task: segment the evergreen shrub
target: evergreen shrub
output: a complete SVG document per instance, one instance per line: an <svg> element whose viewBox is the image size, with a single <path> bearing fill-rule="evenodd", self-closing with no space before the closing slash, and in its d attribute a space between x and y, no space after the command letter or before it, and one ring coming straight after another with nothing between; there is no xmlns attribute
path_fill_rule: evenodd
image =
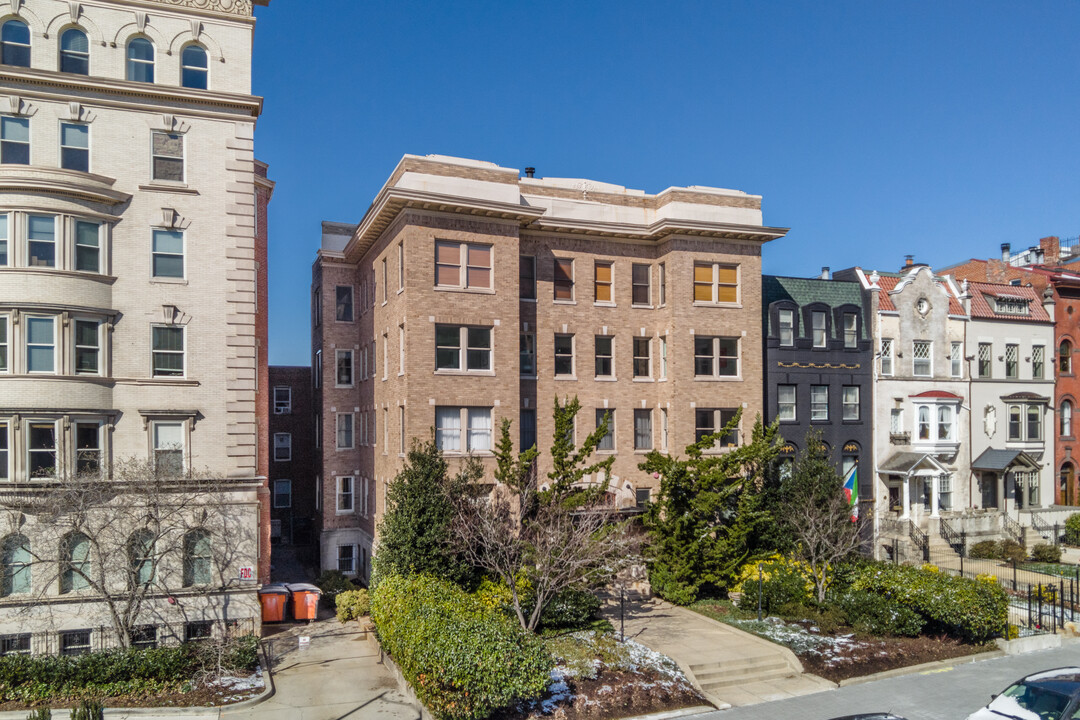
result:
<svg viewBox="0 0 1080 720"><path fill-rule="evenodd" d="M926 622L918 612L885 596L865 591L852 591L837 597L837 605L843 610L848 623L857 632L878 636L893 636L914 637L920 634Z"/></svg>
<svg viewBox="0 0 1080 720"><path fill-rule="evenodd" d="M985 540L973 544L968 550L968 557L975 559L1002 559L1001 543L993 540Z"/></svg>
<svg viewBox="0 0 1080 720"><path fill-rule="evenodd" d="M1037 562L1048 563L1061 563L1062 551L1060 547L1052 544L1039 544L1031 547L1031 559Z"/></svg>
<svg viewBox="0 0 1080 720"><path fill-rule="evenodd" d="M368 591L363 589L342 592L336 596L336 617L343 624L351 620L358 619L370 612L370 601Z"/></svg>
<svg viewBox="0 0 1080 720"><path fill-rule="evenodd" d="M1065 542L1070 545L1080 545L1080 513L1075 513L1069 516L1065 523Z"/></svg>

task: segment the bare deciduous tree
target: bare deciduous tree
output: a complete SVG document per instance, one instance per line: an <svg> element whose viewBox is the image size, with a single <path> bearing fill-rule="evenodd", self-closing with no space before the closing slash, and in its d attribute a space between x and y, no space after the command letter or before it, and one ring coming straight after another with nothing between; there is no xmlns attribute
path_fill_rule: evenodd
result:
<svg viewBox="0 0 1080 720"><path fill-rule="evenodd" d="M832 579L832 571L835 566L854 552L860 544L865 518L853 520L851 504L841 491L817 498L806 497L790 506L787 522L797 543L796 553L809 567L812 573L818 602L824 602L827 589Z"/></svg>

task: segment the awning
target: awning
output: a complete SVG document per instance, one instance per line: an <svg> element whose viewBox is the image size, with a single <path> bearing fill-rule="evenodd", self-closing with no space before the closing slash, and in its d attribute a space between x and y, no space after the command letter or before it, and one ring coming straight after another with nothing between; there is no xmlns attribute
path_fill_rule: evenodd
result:
<svg viewBox="0 0 1080 720"><path fill-rule="evenodd" d="M1003 472L1020 468L1034 470L1038 470L1040 466L1036 459L1024 451L1014 450L1002 450L990 448L985 450L971 463L971 470L998 472Z"/></svg>
<svg viewBox="0 0 1080 720"><path fill-rule="evenodd" d="M948 469L939 462L934 455L926 453L910 452L896 452L878 467L878 472L883 474L907 476L919 470L929 470L940 473L949 473Z"/></svg>

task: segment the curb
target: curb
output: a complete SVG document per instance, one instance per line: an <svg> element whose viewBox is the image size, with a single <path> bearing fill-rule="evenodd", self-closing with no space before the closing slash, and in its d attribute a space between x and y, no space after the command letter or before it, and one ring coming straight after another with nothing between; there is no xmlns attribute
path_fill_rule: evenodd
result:
<svg viewBox="0 0 1080 720"><path fill-rule="evenodd" d="M896 677L929 672L938 672L951 669L955 666L1004 657L1006 653L1000 650L996 650L945 660L935 661L894 669L859 677L849 678L838 683L839 687L846 687Z"/></svg>
<svg viewBox="0 0 1080 720"><path fill-rule="evenodd" d="M700 705L654 713L650 714L620 718L620 720L670 720L676 718L695 716L710 713L717 712L718 709L710 706Z"/></svg>

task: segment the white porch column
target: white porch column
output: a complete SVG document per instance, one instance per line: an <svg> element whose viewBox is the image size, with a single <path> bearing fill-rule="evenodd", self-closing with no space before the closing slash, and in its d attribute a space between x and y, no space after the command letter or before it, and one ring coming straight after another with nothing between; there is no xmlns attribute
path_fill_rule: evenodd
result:
<svg viewBox="0 0 1080 720"><path fill-rule="evenodd" d="M939 503L940 477L937 473L931 476L931 517L939 517Z"/></svg>
<svg viewBox="0 0 1080 720"><path fill-rule="evenodd" d="M902 510L901 519L910 519L910 476L904 476L902 482Z"/></svg>
<svg viewBox="0 0 1080 720"><path fill-rule="evenodd" d="M1006 474L1004 471L996 474L996 481L998 488L998 509L1004 512L1009 511L1008 500L1006 494L1007 489Z"/></svg>

